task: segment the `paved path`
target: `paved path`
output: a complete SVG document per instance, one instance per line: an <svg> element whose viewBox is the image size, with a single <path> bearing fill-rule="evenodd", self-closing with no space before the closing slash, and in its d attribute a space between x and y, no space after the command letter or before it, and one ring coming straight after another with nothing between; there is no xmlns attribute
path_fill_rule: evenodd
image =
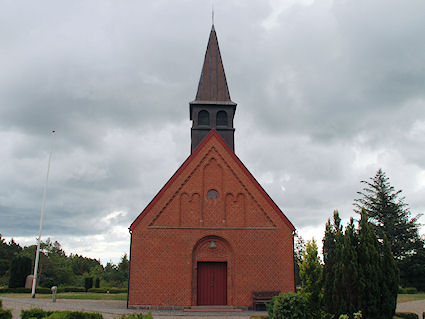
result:
<svg viewBox="0 0 425 319"><path fill-rule="evenodd" d="M146 315L147 310L126 309L126 301L81 300L59 299L54 303L49 299L15 298L1 297L3 303L3 308L11 310L14 319L20 319L20 311L33 308L41 308L45 310L65 310L78 311L99 312L103 314L104 319L112 319L117 318L121 315L131 313L142 312ZM186 318L191 319L199 318L218 319L222 318L241 319L249 319L251 315L264 315L268 313L264 312L255 312L251 311L233 312L211 312L195 313L173 310L169 310L156 311L151 311L155 319L170 319L175 318L182 319Z"/></svg>
<svg viewBox="0 0 425 319"><path fill-rule="evenodd" d="M422 315L425 311L425 300L419 300L415 301L411 301L397 304L397 312L413 312L419 315L419 318L422 319Z"/></svg>

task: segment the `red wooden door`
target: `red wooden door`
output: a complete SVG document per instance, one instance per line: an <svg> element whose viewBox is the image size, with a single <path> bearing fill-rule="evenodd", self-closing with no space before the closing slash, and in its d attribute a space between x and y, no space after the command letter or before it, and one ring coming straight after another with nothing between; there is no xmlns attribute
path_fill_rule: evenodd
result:
<svg viewBox="0 0 425 319"><path fill-rule="evenodd" d="M198 262L197 279L197 299L198 305L227 305L227 262Z"/></svg>

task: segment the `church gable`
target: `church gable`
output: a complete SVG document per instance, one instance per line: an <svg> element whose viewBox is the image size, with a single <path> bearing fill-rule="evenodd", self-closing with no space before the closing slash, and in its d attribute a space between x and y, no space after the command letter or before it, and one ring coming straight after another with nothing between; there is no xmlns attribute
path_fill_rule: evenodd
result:
<svg viewBox="0 0 425 319"><path fill-rule="evenodd" d="M146 218L148 227L153 228L203 228L272 229L276 228L276 214L280 215L287 223L289 227L294 228L255 180L214 129L198 148L181 167L154 200L136 220L130 228L134 228L140 218ZM170 199L166 202L161 200L162 195Z"/></svg>

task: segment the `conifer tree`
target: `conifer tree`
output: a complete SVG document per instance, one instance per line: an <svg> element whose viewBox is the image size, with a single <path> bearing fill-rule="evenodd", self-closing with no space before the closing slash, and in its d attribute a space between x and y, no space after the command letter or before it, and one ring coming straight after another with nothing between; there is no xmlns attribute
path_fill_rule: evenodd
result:
<svg viewBox="0 0 425 319"><path fill-rule="evenodd" d="M299 274L302 285L302 291L306 296L310 308L311 318L319 318L320 314L322 294L322 284L321 280L322 274L322 265L320 259L318 255L318 248L316 243L314 239L312 241L308 241L305 252L303 254L302 262L299 266L300 270Z"/></svg>
<svg viewBox="0 0 425 319"><path fill-rule="evenodd" d="M356 312L360 309L359 296L359 271L358 256L359 240L357 231L356 231L353 218L351 218L350 221L345 230L344 237L344 250L343 259L344 269L342 279L342 293L344 301L344 305L345 313L352 313Z"/></svg>
<svg viewBox="0 0 425 319"><path fill-rule="evenodd" d="M381 308L382 318L393 318L396 309L399 277L398 269L393 256L390 245L385 235L382 246L381 261L381 268L383 279L381 289Z"/></svg>
<svg viewBox="0 0 425 319"><path fill-rule="evenodd" d="M333 222L329 219L326 225L325 236L323 240L323 257L324 261L323 276L323 288L324 292L323 299L326 311L330 313L338 315L344 313L343 308L342 281L344 269L343 264L343 248L344 250L343 235L341 221L338 211L334 211Z"/></svg>
<svg viewBox="0 0 425 319"><path fill-rule="evenodd" d="M356 212L361 213L363 208L372 223L376 225L378 230L377 235L382 241L385 234L391 245L391 249L394 256L397 260L401 260L407 256L415 252L419 247L423 246L420 240L418 233L419 225L417 221L420 215L411 218L409 207L404 201L404 197L401 197L401 190L396 191L389 181L389 179L380 168L374 177L367 181L361 181L365 186L362 191L357 193L362 196L355 200L354 204Z"/></svg>
<svg viewBox="0 0 425 319"><path fill-rule="evenodd" d="M382 318L380 310L381 297L380 299L382 281L387 280L382 276L379 249L379 244L374 231L365 213L362 213L359 225L359 244L358 248L359 280L359 295L361 311L365 318L373 318L378 319Z"/></svg>

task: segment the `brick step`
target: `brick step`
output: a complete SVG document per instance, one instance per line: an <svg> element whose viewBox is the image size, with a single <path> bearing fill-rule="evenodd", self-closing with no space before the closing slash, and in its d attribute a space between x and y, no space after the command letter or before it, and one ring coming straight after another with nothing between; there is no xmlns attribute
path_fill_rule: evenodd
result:
<svg viewBox="0 0 425 319"><path fill-rule="evenodd" d="M232 306L223 305L219 306L193 306L189 308L185 308L184 311L187 312L240 312L243 310L234 307Z"/></svg>

